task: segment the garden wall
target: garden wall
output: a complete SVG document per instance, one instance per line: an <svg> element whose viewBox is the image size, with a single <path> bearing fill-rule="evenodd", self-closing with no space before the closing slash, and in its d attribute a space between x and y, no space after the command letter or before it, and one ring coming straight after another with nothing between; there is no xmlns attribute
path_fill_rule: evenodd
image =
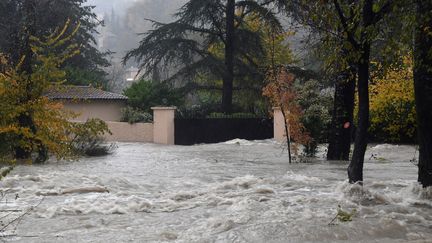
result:
<svg viewBox="0 0 432 243"><path fill-rule="evenodd" d="M107 141L112 142L132 142L153 143L170 145L174 145L174 113L176 109L175 107L153 107L153 123L141 123L131 124L124 122L104 121L107 123L108 127L112 134L110 136L109 134L105 135Z"/></svg>
<svg viewBox="0 0 432 243"><path fill-rule="evenodd" d="M109 122L108 120L107 124L109 128L113 135L106 135L107 141L126 142L137 142L150 143L154 142L153 136L153 132L154 126L152 123L141 123L131 124L123 122Z"/></svg>
<svg viewBox="0 0 432 243"><path fill-rule="evenodd" d="M193 119L174 119L175 107L153 107L154 123L143 123L131 124L123 122L116 122L108 121L106 122L113 135L106 135L107 141L118 142L135 142L165 144L170 145L176 144L183 145L189 145L199 143L211 143L229 140L234 138L251 139L264 139L273 137L278 141L283 141L285 137L284 121L281 110L277 108L274 109L274 120L268 119L211 119L207 120Z"/></svg>

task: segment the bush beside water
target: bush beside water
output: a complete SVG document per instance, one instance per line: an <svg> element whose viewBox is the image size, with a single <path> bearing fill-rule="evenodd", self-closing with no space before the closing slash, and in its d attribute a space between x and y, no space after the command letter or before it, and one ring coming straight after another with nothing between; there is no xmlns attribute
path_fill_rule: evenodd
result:
<svg viewBox="0 0 432 243"><path fill-rule="evenodd" d="M122 116L121 121L123 122L127 122L131 124L138 123L149 123L153 121L153 117L150 113L142 111L142 110L131 107L127 107L122 109Z"/></svg>
<svg viewBox="0 0 432 243"><path fill-rule="evenodd" d="M78 123L74 124L74 129L73 138L71 142L71 146L73 149L75 154L79 155L90 156L102 156L110 154L115 150L116 146L115 144L107 144L105 138L102 136L105 134L111 134L110 130L105 122L99 119L90 119L84 123Z"/></svg>

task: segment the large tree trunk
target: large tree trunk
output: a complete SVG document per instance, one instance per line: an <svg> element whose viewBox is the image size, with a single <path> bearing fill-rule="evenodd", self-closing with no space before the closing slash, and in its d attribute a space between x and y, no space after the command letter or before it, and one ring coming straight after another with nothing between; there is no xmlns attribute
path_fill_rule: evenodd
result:
<svg viewBox="0 0 432 243"><path fill-rule="evenodd" d="M233 84L234 78L234 55L235 46L234 48L235 28L235 0L228 0L226 7L226 28L225 51L225 65L226 69L225 74L223 80L222 108L224 113L231 113L232 111Z"/></svg>
<svg viewBox="0 0 432 243"><path fill-rule="evenodd" d="M29 102L32 98L33 86L31 80L33 57L33 51L30 42L31 36L35 34L35 12L36 4L35 0L26 0L23 4L23 13L24 19L21 32L20 44L19 45L20 47L18 51L20 56L24 58L22 62L20 67L19 72L24 73L27 77L24 84L26 93L22 95L20 102L25 103ZM33 116L32 111L27 110L18 116L18 121L19 127L24 128L28 128L34 135L36 132L36 127L33 120ZM25 148L21 147L17 147L15 150L15 154L16 158L21 159L26 159L30 158L32 152ZM22 136L18 139L23 140L28 139Z"/></svg>
<svg viewBox="0 0 432 243"><path fill-rule="evenodd" d="M359 103L358 120L358 124L356 132L353 155L349 166L347 170L349 182L352 183L363 182L363 172L364 158L367 147L368 140L367 140L369 124L369 83L370 73L369 75L371 43L369 34L370 30L368 30L373 24L373 19L374 15L373 8L373 0L366 0L364 4L362 13L363 27L363 31L361 35L360 54L358 65L358 83L357 83Z"/></svg>
<svg viewBox="0 0 432 243"><path fill-rule="evenodd" d="M350 149L353 126L353 121L355 86L356 77L354 68L350 68L343 71L338 75L335 87L334 105L332 117L332 125L327 155L327 160L349 160Z"/></svg>
<svg viewBox="0 0 432 243"><path fill-rule="evenodd" d="M358 124L356 132L353 155L350 164L348 168L348 177L350 183L363 182L363 170L364 158L367 146L367 139L369 123L369 93L368 89L369 77L369 49L366 53L368 54L364 53L362 58L364 61L368 60L368 62L360 64L358 68L358 93L359 103L358 120Z"/></svg>
<svg viewBox="0 0 432 243"><path fill-rule="evenodd" d="M432 28L432 2L423 0L417 0L416 3L417 10L415 47L414 54L414 74L415 96L417 113L417 117L419 146L419 170L418 181L425 187L432 186L432 102L432 38L431 34Z"/></svg>

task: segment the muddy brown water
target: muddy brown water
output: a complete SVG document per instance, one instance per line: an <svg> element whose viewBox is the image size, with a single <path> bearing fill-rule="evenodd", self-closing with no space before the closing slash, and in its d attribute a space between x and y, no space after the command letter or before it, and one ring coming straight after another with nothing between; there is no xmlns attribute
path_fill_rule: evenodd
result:
<svg viewBox="0 0 432 243"><path fill-rule="evenodd" d="M22 219L2 232L4 240L15 242L254 242L432 242L432 192L423 190L416 182L417 168L411 161L417 152L413 146L371 145L366 156L364 188L346 182L346 162L328 162L323 159L323 146L317 158L307 163L290 164L280 145L272 141L253 141L235 140L220 144L188 146L164 146L149 144L120 144L115 154L106 157L85 158L75 162L52 162L39 166L20 165L6 178L0 182L0 191L7 192L0 205L2 221L7 222L28 211ZM339 204L344 211L357 210L352 221L329 223L336 215Z"/></svg>

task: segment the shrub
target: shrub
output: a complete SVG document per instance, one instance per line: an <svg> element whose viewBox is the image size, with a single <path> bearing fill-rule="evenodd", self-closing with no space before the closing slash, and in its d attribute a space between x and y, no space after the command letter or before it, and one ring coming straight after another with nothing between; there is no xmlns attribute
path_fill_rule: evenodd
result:
<svg viewBox="0 0 432 243"><path fill-rule="evenodd" d="M12 152L13 150L11 140L12 138L7 134L0 134L0 162L4 162L2 161L5 160L6 157L8 157L12 156Z"/></svg>
<svg viewBox="0 0 432 243"><path fill-rule="evenodd" d="M309 157L315 156L318 144L322 142L326 142L328 136L327 132L331 123L331 112L333 101L332 96L330 93L323 91L318 81L314 80L310 80L298 85L297 83L298 101L303 111L303 115L301 119L302 123L308 132L312 139L304 148L304 154Z"/></svg>
<svg viewBox="0 0 432 243"><path fill-rule="evenodd" d="M153 121L153 117L150 113L139 110L132 107L127 107L122 109L122 116L121 121L123 122L127 122L131 124L138 123L146 123L151 122Z"/></svg>
<svg viewBox="0 0 432 243"><path fill-rule="evenodd" d="M99 119L90 119L84 123L75 123L72 136L71 146L75 153L80 155L93 156L101 156L111 154L116 147L115 144L106 144L105 138L102 136L106 133L111 134L110 130L105 122Z"/></svg>
<svg viewBox="0 0 432 243"><path fill-rule="evenodd" d="M181 107L181 108L177 110L177 116L183 118L205 118L211 113L215 111L219 111L221 106L217 103L209 102L208 103L204 102L198 105L192 105L188 107Z"/></svg>

